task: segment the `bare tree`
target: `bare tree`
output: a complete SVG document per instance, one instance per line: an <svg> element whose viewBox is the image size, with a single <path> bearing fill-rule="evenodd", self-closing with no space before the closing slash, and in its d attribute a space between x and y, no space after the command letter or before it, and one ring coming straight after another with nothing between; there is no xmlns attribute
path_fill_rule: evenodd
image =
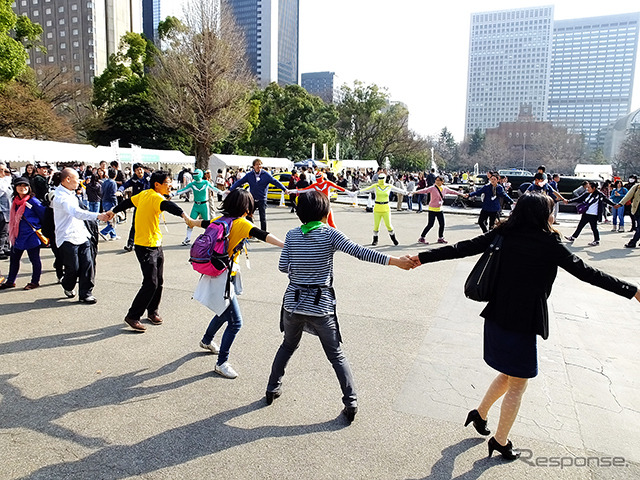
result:
<svg viewBox="0 0 640 480"><path fill-rule="evenodd" d="M500 168L510 167L509 160L511 156L511 153L506 141L502 137L495 135L487 135L480 150L478 152L473 158L477 158L481 169L497 170Z"/></svg>
<svg viewBox="0 0 640 480"><path fill-rule="evenodd" d="M566 129L557 127L543 132L537 140L535 146L535 150L540 162L545 164L549 171L568 173L573 172L575 166L584 156L584 142L582 136L574 134L567 133Z"/></svg>
<svg viewBox="0 0 640 480"><path fill-rule="evenodd" d="M176 27L169 29L165 38L165 46L158 56L151 84L154 108L167 125L182 130L193 137L196 156L196 164L199 168L206 167L213 144L246 127L245 120L249 112L249 93L255 86L255 79L247 67L244 40L225 1L215 0L190 0L184 5L184 21Z"/></svg>
<svg viewBox="0 0 640 480"><path fill-rule="evenodd" d="M615 159L614 164L619 175L625 178L632 174L640 174L640 130L637 130L628 135L626 139L623 143Z"/></svg>

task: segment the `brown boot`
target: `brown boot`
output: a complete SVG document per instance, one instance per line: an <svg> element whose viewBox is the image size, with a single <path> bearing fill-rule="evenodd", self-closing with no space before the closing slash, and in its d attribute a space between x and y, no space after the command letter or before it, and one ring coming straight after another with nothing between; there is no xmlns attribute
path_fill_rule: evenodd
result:
<svg viewBox="0 0 640 480"><path fill-rule="evenodd" d="M146 328L143 324L141 324L139 320L136 320L125 317L124 321L132 328L135 330L139 332L143 332L147 329Z"/></svg>

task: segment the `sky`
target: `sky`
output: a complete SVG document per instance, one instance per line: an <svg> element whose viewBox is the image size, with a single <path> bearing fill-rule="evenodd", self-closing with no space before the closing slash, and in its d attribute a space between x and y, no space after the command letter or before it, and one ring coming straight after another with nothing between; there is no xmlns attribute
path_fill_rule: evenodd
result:
<svg viewBox="0 0 640 480"><path fill-rule="evenodd" d="M583 0L558 0L554 2L525 2L517 0L450 0L431 2L424 0L300 0L299 72L333 71L341 81L351 85L356 80L386 88L392 100L404 102L409 108L410 128L422 135L437 135L445 125L459 142L463 139L465 118L470 19L472 13L517 8L554 5L554 19L559 20L635 12L640 11L640 1L614 0L587 2ZM640 61L637 61L631 111L640 108Z"/></svg>

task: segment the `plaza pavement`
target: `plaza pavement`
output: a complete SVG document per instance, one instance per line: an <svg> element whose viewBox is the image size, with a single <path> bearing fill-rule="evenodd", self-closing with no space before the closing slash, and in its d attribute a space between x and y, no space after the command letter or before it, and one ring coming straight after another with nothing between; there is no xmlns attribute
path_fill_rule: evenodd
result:
<svg viewBox="0 0 640 480"><path fill-rule="evenodd" d="M132 332L122 321L142 278L134 254L122 252L123 241L101 242L97 268L96 305L82 305L66 298L55 281L50 250L43 251L43 287L29 292L18 289L29 281L30 265L24 260L16 289L0 292L0 479L197 479L504 479L623 479L640 477L640 403L637 354L640 304L584 284L560 270L550 301L550 340L539 340L540 375L530 383L511 436L515 446L527 449L528 462L487 459L486 440L462 425L469 409L475 408L495 373L482 362L482 305L464 298L462 284L475 259L465 259L424 266L410 272L364 263L340 253L336 254L335 277L341 330L358 389L360 411L350 427L339 415L341 408L339 384L315 337L306 334L287 371L282 397L266 408L263 396L270 365L281 339L277 320L287 277L277 271L278 248L260 243L250 243L251 271L243 265L245 294L239 299L245 323L233 346L230 361L241 376L231 381L212 374L215 357L197 346L212 314L190 297L198 278L187 262L187 248L178 246L184 235L184 224L167 214L165 285L161 313L166 321L142 334ZM601 246L587 247L591 232L585 230L571 249L591 264L638 284L640 251L622 248L630 235L613 233L603 224ZM401 245L394 248L383 229L378 250L393 254L415 253L425 248L414 243L427 219L426 213L393 212L392 219ZM370 243L373 216L348 205L334 204L337 226L358 243ZM446 239L454 242L480 233L471 210L447 215ZM269 231L281 237L299 222L286 208L268 208ZM567 235L575 227L574 216L561 214L560 230ZM489 427L496 430L498 405L490 412ZM623 466L596 466L613 460ZM511 282L524 274L514 269ZM120 226L119 233L124 237L129 226ZM536 465L560 463L564 467ZM6 274L8 261L0 264Z"/></svg>

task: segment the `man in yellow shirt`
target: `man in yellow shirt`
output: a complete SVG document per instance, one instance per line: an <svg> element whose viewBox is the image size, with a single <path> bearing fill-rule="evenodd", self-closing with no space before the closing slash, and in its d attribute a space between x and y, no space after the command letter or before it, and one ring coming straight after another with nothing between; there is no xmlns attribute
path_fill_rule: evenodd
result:
<svg viewBox="0 0 640 480"><path fill-rule="evenodd" d="M147 319L156 326L162 323L162 319L158 313L163 287L163 273L164 257L162 247L162 235L159 224L161 214L165 211L183 218L188 226L193 228L193 222L177 204L166 199L171 191L171 177L167 172L157 171L152 174L150 181L150 188L122 202L107 214L111 216L132 207L136 207L134 248L143 276L142 285L134 299L124 321L136 331L144 332L146 328L140 321L141 316L147 311Z"/></svg>

